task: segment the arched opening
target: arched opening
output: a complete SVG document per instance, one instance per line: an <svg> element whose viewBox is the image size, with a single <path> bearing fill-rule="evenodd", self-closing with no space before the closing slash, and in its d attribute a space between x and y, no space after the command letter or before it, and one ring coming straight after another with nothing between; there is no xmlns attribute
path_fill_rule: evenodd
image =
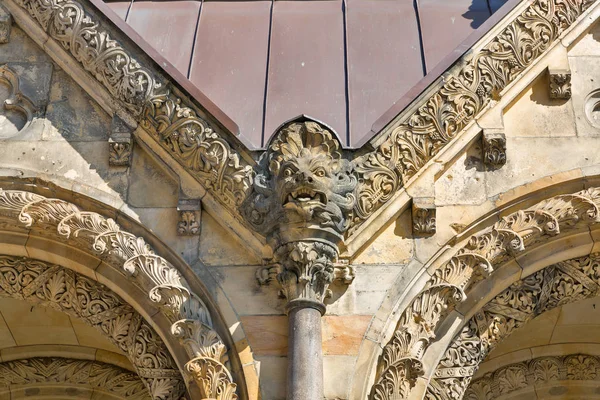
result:
<svg viewBox="0 0 600 400"><path fill-rule="evenodd" d="M186 391L184 381L164 342L151 326L137 311L104 285L63 267L28 258L11 256L0 256L0 298L15 299L59 311L77 319L94 328L106 339L114 345L116 350L126 356L153 399L179 399ZM21 306L13 303L12 308L2 307L4 325L10 330L9 324L19 324L13 320L17 318L26 319ZM68 335L68 328L51 313L44 328L51 331L62 328L63 334ZM44 332L29 332L29 338L23 339L13 333L13 340L18 343L35 343L36 339L41 343L52 344L53 340L44 340L36 337ZM62 339L56 338L54 344ZM20 311L21 316L14 315ZM40 325L37 329L45 329Z"/></svg>
<svg viewBox="0 0 600 400"><path fill-rule="evenodd" d="M132 364L143 380L152 375L150 392L157 398L176 398L186 392L190 398L219 398L235 400L237 396L226 346L213 326L214 316L201 298L193 292L181 272L157 253L144 239L124 230L112 219L95 212L83 211L72 203L56 198L49 198L30 191L0 189L0 252L10 257L26 257L62 269L59 276L68 277L77 274L79 282L85 279L103 285L117 296L124 305L123 309L136 311L133 316L140 329L125 332L128 342L121 342L119 334L115 344L132 359ZM123 316L113 320L116 326L124 329ZM151 351L145 351L146 341L148 346L154 346ZM138 338L149 339L140 344Z"/></svg>
<svg viewBox="0 0 600 400"><path fill-rule="evenodd" d="M600 215L600 189L590 188L579 192L553 197L525 209L511 208L497 212L498 221L469 236L462 236L461 240L441 252L425 266L431 276L404 309L391 339L385 346L379 360L375 382L370 393L370 398L382 400L396 398L420 399L429 394L430 398L441 399L445 398L460 399L481 360L482 349L468 336L472 329L478 333L487 322L478 318L477 312L504 290L519 281L547 267L573 258L586 256L593 252ZM445 360L447 348L449 358L477 360L467 365L450 365L442 372L436 368L441 360ZM451 389L435 391L441 379L447 379ZM510 326L510 322L496 326L500 330ZM493 336L501 336L492 325ZM456 352L452 351L453 346L460 347ZM463 332L464 341L458 340ZM457 341L452 340L459 333Z"/></svg>

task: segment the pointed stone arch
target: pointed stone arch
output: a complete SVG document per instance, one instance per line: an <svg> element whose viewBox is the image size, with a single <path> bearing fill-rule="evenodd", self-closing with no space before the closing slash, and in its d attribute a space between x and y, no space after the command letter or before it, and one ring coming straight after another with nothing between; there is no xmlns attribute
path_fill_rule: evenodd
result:
<svg viewBox="0 0 600 400"><path fill-rule="evenodd" d="M427 265L432 274L418 294L414 296L402 313L391 340L385 345L377 366L376 380L369 397L376 400L418 398L425 395L428 379L448 345L442 339L447 331L454 329L467 314L466 310L476 307L490 292L488 276L496 276L506 287L519 279L523 270L516 260L539 251L545 253L545 260L540 261L530 256L527 275L555 262L552 257L564 257L560 261L571 258L564 255L576 252L578 257L589 254L593 246L592 231L600 222L600 188L591 188L575 193L556 196L530 207L507 214L497 222L455 245ZM561 254L548 254L548 248L557 244L566 250Z"/></svg>
<svg viewBox="0 0 600 400"><path fill-rule="evenodd" d="M104 283L138 311L163 340L179 371L193 384L187 388L201 398L237 399L236 386L228 367L229 363L226 346L213 327L213 319L206 305L191 289L187 281L175 267L164 258L158 255L144 239L124 230L113 220L95 212L85 211L65 200L50 198L25 190L10 190L0 189L0 227L4 249L8 249L11 255L31 256L49 262L64 265Z"/></svg>

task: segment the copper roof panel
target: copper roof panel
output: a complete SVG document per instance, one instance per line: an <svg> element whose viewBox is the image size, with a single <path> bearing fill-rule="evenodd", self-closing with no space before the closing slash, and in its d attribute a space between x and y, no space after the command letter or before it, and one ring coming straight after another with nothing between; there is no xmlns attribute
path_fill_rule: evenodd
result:
<svg viewBox="0 0 600 400"><path fill-rule="evenodd" d="M126 16L127 16L127 12L131 4L131 1L119 1L117 2L107 2L107 4L118 16L124 20L125 20Z"/></svg>
<svg viewBox="0 0 600 400"><path fill-rule="evenodd" d="M423 77L424 73L416 14L412 0L347 0L346 16L348 49L349 88L350 145L354 147L367 136L371 136L371 125L380 116L402 95Z"/></svg>
<svg viewBox="0 0 600 400"><path fill-rule="evenodd" d="M267 67L267 60L271 5L270 1L229 1L225 2L205 2L202 7L202 12L199 25L190 74L190 80L197 86L237 123L245 137L251 143L246 143L249 147L260 148L262 139L263 115Z"/></svg>
<svg viewBox="0 0 600 400"><path fill-rule="evenodd" d="M342 1L275 1L273 7L273 16L267 89L265 129L265 144L281 123L300 115L304 114L317 119L332 127L341 137L343 143L347 145L345 67Z"/></svg>
<svg viewBox="0 0 600 400"><path fill-rule="evenodd" d="M458 45L491 15L486 0L420 0L418 4L426 66L428 72L432 70L448 53Z"/></svg>
<svg viewBox="0 0 600 400"><path fill-rule="evenodd" d="M158 51L166 58L183 74L187 77L194 39L200 8L200 2L194 1L175 1L171 2L149 1L134 1L128 15L127 22Z"/></svg>

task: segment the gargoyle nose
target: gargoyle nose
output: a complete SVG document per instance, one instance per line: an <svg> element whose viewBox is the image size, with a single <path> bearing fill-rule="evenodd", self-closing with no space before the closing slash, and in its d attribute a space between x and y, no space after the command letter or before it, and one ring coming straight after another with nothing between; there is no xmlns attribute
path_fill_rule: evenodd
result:
<svg viewBox="0 0 600 400"><path fill-rule="evenodd" d="M301 181L304 182L309 183L313 183L313 178L310 173L302 172L300 174Z"/></svg>

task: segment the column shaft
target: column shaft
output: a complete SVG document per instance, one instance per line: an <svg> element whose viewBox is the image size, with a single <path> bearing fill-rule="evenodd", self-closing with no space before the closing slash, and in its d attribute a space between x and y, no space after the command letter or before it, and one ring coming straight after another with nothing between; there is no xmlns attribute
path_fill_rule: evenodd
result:
<svg viewBox="0 0 600 400"><path fill-rule="evenodd" d="M295 307L288 311L289 325L288 351L287 400L323 400L323 364L322 355L321 312L315 308L307 307Z"/></svg>

